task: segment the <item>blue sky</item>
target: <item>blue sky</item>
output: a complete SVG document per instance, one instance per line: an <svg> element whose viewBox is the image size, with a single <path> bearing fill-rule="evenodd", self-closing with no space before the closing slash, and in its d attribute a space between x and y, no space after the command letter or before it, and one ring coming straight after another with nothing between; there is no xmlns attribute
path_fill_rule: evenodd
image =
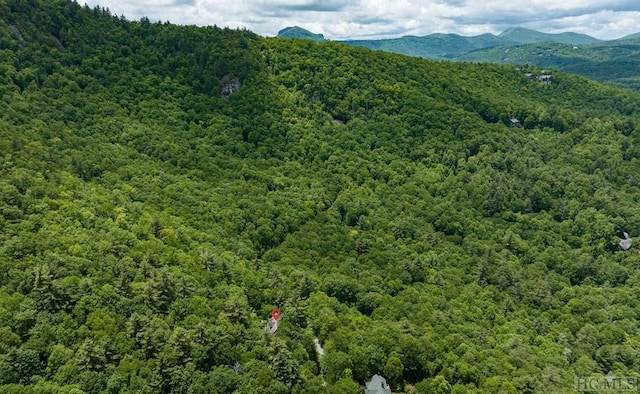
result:
<svg viewBox="0 0 640 394"><path fill-rule="evenodd" d="M281 28L297 25L334 40L353 38L366 39L397 37L405 35L425 35L433 33L455 33L463 35L475 35L485 33L499 33L509 27L519 26L550 33L569 31L588 34L601 39L613 39L640 31L640 0L531 0L523 1L513 0L167 0L78 0L80 4L107 7L115 14L124 16L131 20L138 20L145 16L154 21L168 21L177 24L214 25L222 27L242 27L264 36L274 36Z"/></svg>

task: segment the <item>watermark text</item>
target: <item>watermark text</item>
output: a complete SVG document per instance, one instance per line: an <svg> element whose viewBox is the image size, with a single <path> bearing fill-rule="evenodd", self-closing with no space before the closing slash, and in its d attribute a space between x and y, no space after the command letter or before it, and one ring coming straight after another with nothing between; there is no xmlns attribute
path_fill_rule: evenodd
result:
<svg viewBox="0 0 640 394"><path fill-rule="evenodd" d="M587 376L575 378L574 387L577 391L634 391L638 389L638 379L635 377L625 377L608 375L606 376Z"/></svg>

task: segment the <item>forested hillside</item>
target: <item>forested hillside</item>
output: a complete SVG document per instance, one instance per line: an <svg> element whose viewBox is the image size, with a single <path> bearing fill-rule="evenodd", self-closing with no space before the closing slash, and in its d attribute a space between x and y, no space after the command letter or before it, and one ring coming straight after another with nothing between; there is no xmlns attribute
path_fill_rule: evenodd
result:
<svg viewBox="0 0 640 394"><path fill-rule="evenodd" d="M371 40L346 40L338 42L353 46L358 46L387 52L432 59L472 62L507 64L553 69L580 75L616 86L640 90L640 62L637 57L640 52L640 41L636 35L630 35L617 40L601 41L587 35L572 33L550 34L522 28L510 28L498 35L486 34L474 36L463 36L455 34L432 34L424 36L405 36L398 38ZM278 37L309 39L316 41L324 41L324 37L310 32L299 27L289 27L278 32Z"/></svg>
<svg viewBox="0 0 640 394"><path fill-rule="evenodd" d="M598 81L611 83L624 87L640 90L640 62L638 58L640 51L640 39L631 37L623 39L582 45L556 43L543 43L503 46L469 52L455 59L465 61L504 63L520 65L532 65L562 70L566 72L582 75Z"/></svg>
<svg viewBox="0 0 640 394"><path fill-rule="evenodd" d="M396 393L573 393L575 377L614 375L640 378L640 273L640 256L635 239L630 250L620 251L618 233L640 236L640 150L639 95L568 74L554 73L550 85L537 82L513 66L435 62L330 43L261 37L246 31L133 21L65 0L0 0L0 393L359 393L373 373L383 374ZM265 325L273 307L282 310L278 332L267 335ZM325 353L319 357L313 341L317 338ZM521 127L508 127L517 118Z"/></svg>

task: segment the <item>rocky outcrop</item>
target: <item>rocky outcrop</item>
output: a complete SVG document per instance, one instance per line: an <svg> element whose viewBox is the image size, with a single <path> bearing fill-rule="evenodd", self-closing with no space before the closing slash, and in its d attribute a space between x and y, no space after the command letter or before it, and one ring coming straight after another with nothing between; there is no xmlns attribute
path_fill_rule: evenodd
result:
<svg viewBox="0 0 640 394"><path fill-rule="evenodd" d="M221 94L223 98L228 98L232 94L240 90L242 86L240 80L236 77L231 76L226 74L221 80Z"/></svg>

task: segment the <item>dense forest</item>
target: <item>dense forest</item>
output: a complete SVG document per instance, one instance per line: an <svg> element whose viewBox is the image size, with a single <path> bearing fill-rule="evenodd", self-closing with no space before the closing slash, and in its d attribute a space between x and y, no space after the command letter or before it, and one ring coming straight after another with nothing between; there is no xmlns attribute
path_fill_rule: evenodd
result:
<svg viewBox="0 0 640 394"><path fill-rule="evenodd" d="M9 394L152 393L360 393L373 373L383 375L396 393L574 393L576 377L640 377L640 254L636 242L625 252L618 245L620 232L640 236L640 95L558 71L547 84L528 77L541 70L504 65L454 63L407 57L329 42L260 37L248 31L135 21L67 0L0 0L0 392ZM264 332L271 309L282 310L276 334Z"/></svg>

